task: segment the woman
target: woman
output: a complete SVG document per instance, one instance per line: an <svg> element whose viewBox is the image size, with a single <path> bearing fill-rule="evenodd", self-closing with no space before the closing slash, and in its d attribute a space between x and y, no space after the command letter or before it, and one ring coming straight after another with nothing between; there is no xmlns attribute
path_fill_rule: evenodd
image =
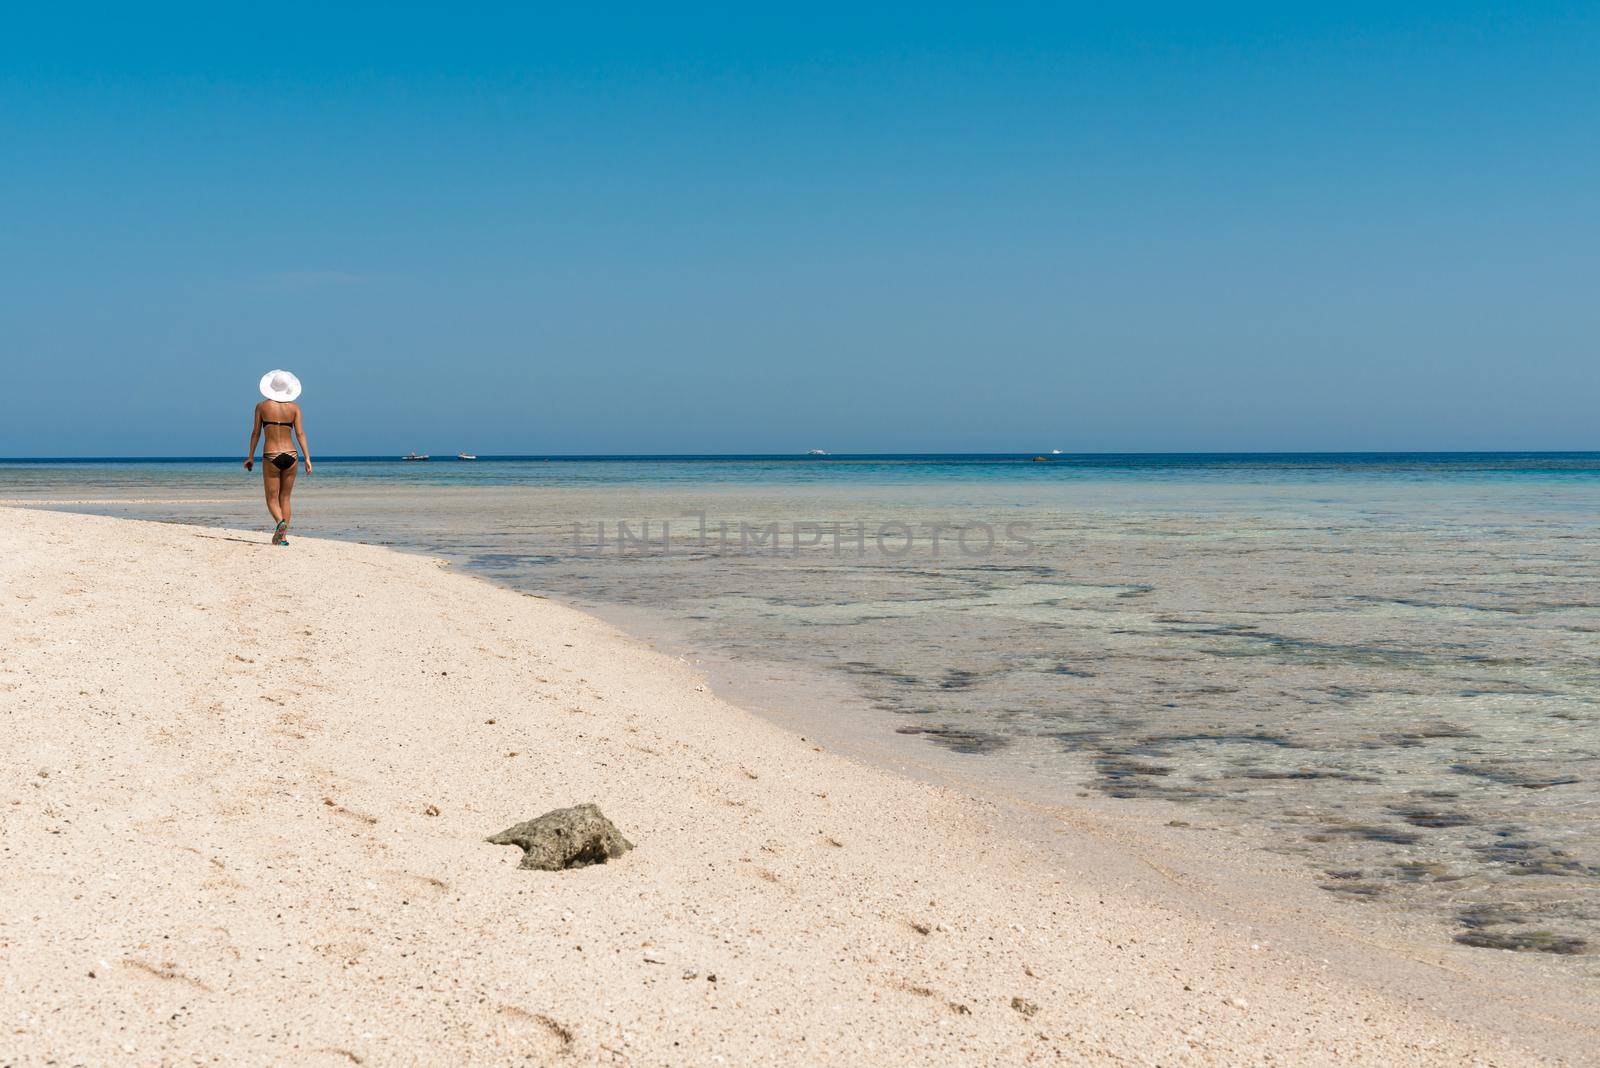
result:
<svg viewBox="0 0 1600 1068"><path fill-rule="evenodd" d="M293 374L282 370L269 371L260 381L260 390L266 399L256 404L248 454L243 464L247 471L253 470L256 448L264 428L266 433L263 455L263 479L268 510L277 524L272 540L274 545L287 545L286 533L291 520L291 497L296 478L299 459L294 446L297 438L307 475L312 474L312 464L301 409L295 401L301 392L300 382Z"/></svg>

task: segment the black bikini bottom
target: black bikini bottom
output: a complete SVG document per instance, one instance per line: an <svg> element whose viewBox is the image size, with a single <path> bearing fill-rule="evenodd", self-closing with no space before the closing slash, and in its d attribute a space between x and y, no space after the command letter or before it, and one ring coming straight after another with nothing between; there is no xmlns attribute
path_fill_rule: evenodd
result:
<svg viewBox="0 0 1600 1068"><path fill-rule="evenodd" d="M297 461L297 456L292 452L281 452L264 457L282 472L294 466Z"/></svg>

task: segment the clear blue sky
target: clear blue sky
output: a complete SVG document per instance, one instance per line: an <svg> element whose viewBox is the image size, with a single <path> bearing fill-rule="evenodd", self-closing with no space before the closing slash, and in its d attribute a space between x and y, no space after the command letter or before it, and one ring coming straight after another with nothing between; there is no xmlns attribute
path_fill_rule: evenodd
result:
<svg viewBox="0 0 1600 1068"><path fill-rule="evenodd" d="M0 25L0 455L242 454L258 376L279 365L299 373L318 452L623 452L1600 448L1600 5L1350 4L800 5L781 13L748 3L687 11L599 6L10 4Z"/></svg>

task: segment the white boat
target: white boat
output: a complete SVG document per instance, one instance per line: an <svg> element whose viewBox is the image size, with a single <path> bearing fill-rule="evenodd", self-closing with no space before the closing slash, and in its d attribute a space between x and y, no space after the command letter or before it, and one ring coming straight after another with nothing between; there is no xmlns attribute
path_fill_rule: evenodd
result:
<svg viewBox="0 0 1600 1068"><path fill-rule="evenodd" d="M419 454L412 452L400 458L405 461L426 461L430 459L429 454Z"/></svg>
<svg viewBox="0 0 1600 1068"><path fill-rule="evenodd" d="M1054 449L1050 451L1052 455L1060 455L1063 453L1058 449Z"/></svg>
<svg viewBox="0 0 1600 1068"><path fill-rule="evenodd" d="M827 451L820 449L811 449L805 454L809 456L824 456L828 455Z"/></svg>
<svg viewBox="0 0 1600 1068"><path fill-rule="evenodd" d="M462 461L472 461L477 459L476 455L463 452L457 454L456 459Z"/></svg>

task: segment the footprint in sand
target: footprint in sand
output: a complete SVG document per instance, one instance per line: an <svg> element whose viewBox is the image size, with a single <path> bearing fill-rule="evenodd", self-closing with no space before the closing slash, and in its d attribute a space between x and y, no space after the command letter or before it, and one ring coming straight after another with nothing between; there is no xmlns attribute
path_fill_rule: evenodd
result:
<svg viewBox="0 0 1600 1068"><path fill-rule="evenodd" d="M449 884L440 878L401 871L390 871L382 874L381 878L387 884L404 892L424 892L434 894L443 894L450 891Z"/></svg>
<svg viewBox="0 0 1600 1068"><path fill-rule="evenodd" d="M340 804L329 797L323 797L322 802L323 806L330 809L336 814L370 826L378 823L378 817L366 813L350 809Z"/></svg>
<svg viewBox="0 0 1600 1068"><path fill-rule="evenodd" d="M501 1005L497 1011L507 1021L507 1030L513 1033L538 1034L553 1044L554 1052L567 1052L574 1044L574 1036L568 1028L547 1014L530 1011L514 1005Z"/></svg>
<svg viewBox="0 0 1600 1068"><path fill-rule="evenodd" d="M175 962L166 962L155 964L136 958L127 958L120 963L125 967L165 980L186 984L208 993L213 990L209 985L178 970Z"/></svg>
<svg viewBox="0 0 1600 1068"><path fill-rule="evenodd" d="M313 945L313 950L320 955L329 959L339 961L347 967L357 965L370 948L363 942L351 940L336 940Z"/></svg>

